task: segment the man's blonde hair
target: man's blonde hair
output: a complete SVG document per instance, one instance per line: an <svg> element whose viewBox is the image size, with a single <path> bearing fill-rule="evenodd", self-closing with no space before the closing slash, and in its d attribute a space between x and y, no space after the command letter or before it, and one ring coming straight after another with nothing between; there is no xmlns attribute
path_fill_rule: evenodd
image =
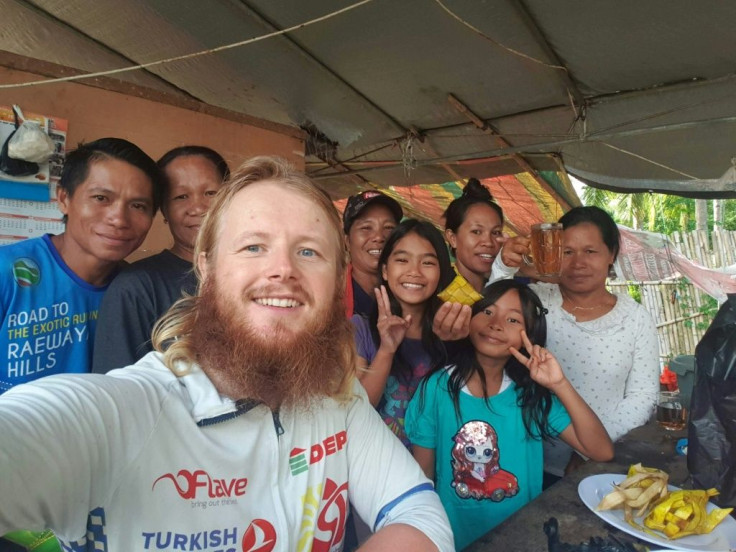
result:
<svg viewBox="0 0 736 552"><path fill-rule="evenodd" d="M197 318L198 305L204 282L197 260L204 256L207 264L211 266L217 253L217 246L222 228L222 220L236 195L248 186L257 182L271 181L302 196L317 206L326 214L335 248L337 269L335 301L344 302L345 276L347 257L342 232L342 223L339 215L328 195L307 176L295 170L282 157L260 156L244 162L231 176L219 191L202 223L197 239L194 254L194 267L198 282L197 293L192 296L186 296L175 303L156 324L153 330L152 341L154 348L163 354L164 364L177 375L184 375L188 370L188 365L197 362L197 351L192 350L189 336ZM355 373L356 354L353 338L343 343L335 343L336 347L341 347L345 370L341 381L325 382L326 395L345 398L349 396ZM284 214L284 224L288 224L288 214Z"/></svg>

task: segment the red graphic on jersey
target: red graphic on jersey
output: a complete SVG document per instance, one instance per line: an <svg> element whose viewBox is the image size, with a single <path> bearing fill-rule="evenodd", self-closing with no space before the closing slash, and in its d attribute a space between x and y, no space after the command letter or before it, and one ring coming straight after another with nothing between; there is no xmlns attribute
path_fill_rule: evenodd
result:
<svg viewBox="0 0 736 552"><path fill-rule="evenodd" d="M155 480L152 486L152 490L161 479L170 480L173 484L178 494L185 499L192 499L197 498L199 488L202 488L208 497L213 498L229 498L241 496L245 494L247 485L247 478L222 479L216 478L212 478L205 470L197 470L193 472L186 470L179 470L176 476L170 473L166 473Z"/></svg>
<svg viewBox="0 0 736 552"><path fill-rule="evenodd" d="M348 512L348 483L346 482L340 485L328 478L325 483L324 492L322 498L323 504L318 516L316 529L311 552L328 552L333 546L342 542L344 536L346 520ZM325 540L319 538L324 534Z"/></svg>
<svg viewBox="0 0 736 552"><path fill-rule="evenodd" d="M327 456L333 455L341 450L347 444L347 432L344 430L333 435L329 436L322 441L311 446L309 452L309 464L314 464L320 461ZM300 454L306 452L306 449L298 448L294 448L290 453L290 459L294 458Z"/></svg>
<svg viewBox="0 0 736 552"><path fill-rule="evenodd" d="M254 519L245 531L242 541L242 552L270 552L274 550L276 545L277 539L276 531L271 523L262 519Z"/></svg>

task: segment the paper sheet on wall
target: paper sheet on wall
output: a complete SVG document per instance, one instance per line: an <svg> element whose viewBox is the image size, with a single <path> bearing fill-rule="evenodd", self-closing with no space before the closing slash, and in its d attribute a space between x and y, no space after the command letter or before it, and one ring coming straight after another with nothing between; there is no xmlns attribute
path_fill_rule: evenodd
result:
<svg viewBox="0 0 736 552"><path fill-rule="evenodd" d="M57 234L65 231L61 213L58 209L56 201L45 202L5 199L0 197L0 245L4 245L28 238L41 236L46 233Z"/></svg>

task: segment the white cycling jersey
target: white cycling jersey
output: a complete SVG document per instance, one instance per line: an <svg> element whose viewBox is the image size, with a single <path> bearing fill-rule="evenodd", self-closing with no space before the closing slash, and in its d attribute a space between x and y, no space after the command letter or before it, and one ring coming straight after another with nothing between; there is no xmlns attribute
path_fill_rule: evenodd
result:
<svg viewBox="0 0 736 552"><path fill-rule="evenodd" d="M0 534L17 529L53 529L65 550L125 551L142 550L268 551L341 550L349 502L376 530L388 523L407 523L424 532L442 550L452 550L452 535L444 512L429 482L411 456L373 410L361 386L356 381L354 398L342 405L331 399L317 400L310 409L282 411L277 415L263 405L237 403L220 395L200 367L191 366L188 375L177 377L163 365L160 354L152 352L133 366L101 375L59 375L17 387L0 398Z"/></svg>

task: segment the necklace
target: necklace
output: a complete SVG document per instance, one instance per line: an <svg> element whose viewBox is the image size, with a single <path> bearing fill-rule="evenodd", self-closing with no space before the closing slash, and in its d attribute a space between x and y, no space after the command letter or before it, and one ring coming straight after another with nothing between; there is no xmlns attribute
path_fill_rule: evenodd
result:
<svg viewBox="0 0 736 552"><path fill-rule="evenodd" d="M575 311L579 310L590 311L605 306L604 304L599 304L591 307L573 306L572 305L572 310Z"/></svg>
<svg viewBox="0 0 736 552"><path fill-rule="evenodd" d="M610 306L605 302L603 302L593 306L587 307L579 306L575 305L573 301L561 291L562 296L564 301L568 302L571 307L573 312L580 310L583 311L592 311L602 307Z"/></svg>

